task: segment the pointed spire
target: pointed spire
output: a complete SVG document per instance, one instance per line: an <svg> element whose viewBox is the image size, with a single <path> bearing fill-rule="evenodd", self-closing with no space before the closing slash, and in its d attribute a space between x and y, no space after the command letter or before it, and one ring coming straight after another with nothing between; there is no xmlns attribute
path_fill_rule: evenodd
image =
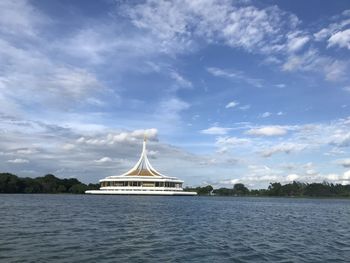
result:
<svg viewBox="0 0 350 263"><path fill-rule="evenodd" d="M144 154L146 154L146 148L147 138L146 133L144 133L143 148L143 150L141 156Z"/></svg>
<svg viewBox="0 0 350 263"><path fill-rule="evenodd" d="M139 160L133 168L123 175L124 176L129 175L138 176L136 175L149 176L163 176L163 175L153 168L148 159L147 154L146 146L147 138L146 134L144 134L143 147L141 155Z"/></svg>

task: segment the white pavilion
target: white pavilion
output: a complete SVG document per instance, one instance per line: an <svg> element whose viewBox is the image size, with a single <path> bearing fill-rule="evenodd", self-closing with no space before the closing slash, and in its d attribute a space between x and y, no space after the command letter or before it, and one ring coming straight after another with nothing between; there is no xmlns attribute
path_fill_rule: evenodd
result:
<svg viewBox="0 0 350 263"><path fill-rule="evenodd" d="M146 142L146 137L143 142L143 149L139 160L134 167L124 174L117 176L110 176L100 180L100 190L87 190L85 194L106 194L129 195L175 195L192 196L198 194L195 192L189 192L183 191L182 185L183 181L173 177L165 176L152 167L147 157Z"/></svg>

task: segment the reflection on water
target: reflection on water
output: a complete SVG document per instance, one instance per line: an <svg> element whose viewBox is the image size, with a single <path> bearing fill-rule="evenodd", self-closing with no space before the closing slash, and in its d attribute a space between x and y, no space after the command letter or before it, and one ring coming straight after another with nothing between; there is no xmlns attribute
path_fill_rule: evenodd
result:
<svg viewBox="0 0 350 263"><path fill-rule="evenodd" d="M350 200L259 198L231 198L126 196L50 195L0 195L0 262L187 262L350 262Z"/></svg>

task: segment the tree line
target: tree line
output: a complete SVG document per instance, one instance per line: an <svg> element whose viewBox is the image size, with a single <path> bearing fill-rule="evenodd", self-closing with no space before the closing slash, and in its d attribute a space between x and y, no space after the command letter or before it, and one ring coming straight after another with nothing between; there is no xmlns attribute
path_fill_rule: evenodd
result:
<svg viewBox="0 0 350 263"><path fill-rule="evenodd" d="M270 184L267 189L248 189L244 184L240 183L234 184L232 188L221 188L215 189L210 185L202 187L190 188L188 187L183 190L188 191L193 191L198 193L198 195L236 196L273 196L318 197L350 197L350 184L348 185L335 184L326 182L320 183L305 183L294 181L294 182L282 185L281 183L275 182ZM42 177L32 178L27 177L22 178L10 173L0 173L0 193L63 193L82 194L87 190L92 190L99 189L99 184L85 184L74 178L62 179L58 178L51 174L48 174Z"/></svg>
<svg viewBox="0 0 350 263"><path fill-rule="evenodd" d="M7 173L0 173L0 193L62 193L83 194L87 190L93 190L99 188L99 184L89 184L87 185L74 178L62 179L58 178L51 174L48 174L42 177L32 178L27 177L25 178L21 178L13 174Z"/></svg>
<svg viewBox="0 0 350 263"><path fill-rule="evenodd" d="M198 193L198 195L206 195L229 196L275 196L284 197L288 196L293 197L350 197L350 184L348 185L335 184L326 182L320 183L304 183L296 181L282 185L281 183L275 182L270 184L267 189L255 189L249 190L244 184L240 183L235 184L232 188L223 188L213 189L212 185L203 186L205 187L187 188L184 190L188 191L194 191Z"/></svg>

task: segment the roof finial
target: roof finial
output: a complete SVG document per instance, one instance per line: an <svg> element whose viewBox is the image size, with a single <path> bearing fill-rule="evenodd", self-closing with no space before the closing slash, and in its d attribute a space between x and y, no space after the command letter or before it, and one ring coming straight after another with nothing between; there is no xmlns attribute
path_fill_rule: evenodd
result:
<svg viewBox="0 0 350 263"><path fill-rule="evenodd" d="M144 142L148 141L147 140L147 136L145 132L144 134Z"/></svg>

